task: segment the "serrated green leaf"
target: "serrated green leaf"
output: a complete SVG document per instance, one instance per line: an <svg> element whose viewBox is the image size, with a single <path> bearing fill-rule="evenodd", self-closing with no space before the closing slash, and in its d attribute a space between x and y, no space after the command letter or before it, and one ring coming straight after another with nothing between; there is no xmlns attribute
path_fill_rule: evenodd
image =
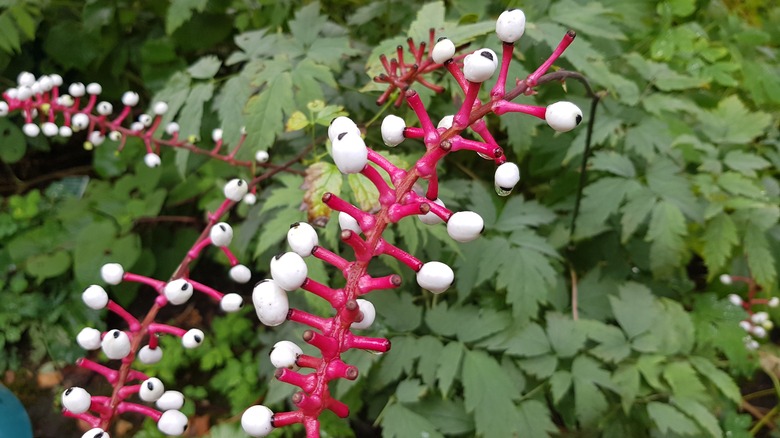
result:
<svg viewBox="0 0 780 438"><path fill-rule="evenodd" d="M266 150L271 147L277 135L283 133L284 127L284 116L283 105L293 101L291 76L289 72L284 72L269 80L266 89L258 95L251 97L246 107L247 115L246 119L247 125L247 138L245 146L249 151Z"/></svg>
<svg viewBox="0 0 780 438"><path fill-rule="evenodd" d="M420 355L425 353L418 350L417 339L411 336L397 336L390 339L395 354L384 356L381 361L379 369L376 373L378 381L378 387L382 387L398 379L404 374L411 375L414 363Z"/></svg>
<svg viewBox="0 0 780 438"><path fill-rule="evenodd" d="M552 421L550 417L550 412L546 405L537 400L526 400L519 404L517 408L520 422L518 428L524 438L546 438L559 431Z"/></svg>
<svg viewBox="0 0 780 438"><path fill-rule="evenodd" d="M558 364L558 360L557 356L550 354L537 356L520 360L517 361L518 365L524 372L533 376L539 379L544 379L548 378L556 371Z"/></svg>
<svg viewBox="0 0 780 438"><path fill-rule="evenodd" d="M691 417L712 437L716 438L720 438L723 436L723 432L720 427L718 420L710 411L709 409L697 401L682 397L675 396L670 399L672 404Z"/></svg>
<svg viewBox="0 0 780 438"><path fill-rule="evenodd" d="M585 356L578 356L574 361L572 365L572 370L575 399L575 413L579 421L585 425L591 425L595 424L608 407L606 398L596 385L613 387L610 377L608 372L600 368L598 364L592 359Z"/></svg>
<svg viewBox="0 0 780 438"><path fill-rule="evenodd" d="M681 265L686 251L684 238L687 234L687 230L684 216L677 206L669 202L661 201L653 208L646 239L651 242L650 253L650 262L651 268L656 275L660 276L668 274Z"/></svg>
<svg viewBox="0 0 780 438"><path fill-rule="evenodd" d="M631 352L631 345L628 343L624 334L618 327L591 320L579 320L580 325L587 334L588 338L593 339L601 344L590 350L591 354L603 360L617 363L629 356Z"/></svg>
<svg viewBox="0 0 780 438"><path fill-rule="evenodd" d="M621 405L625 414L629 413L639 392L640 384L640 375L638 369L634 364L620 366L613 374L612 380L616 386L617 390L621 397Z"/></svg>
<svg viewBox="0 0 780 438"><path fill-rule="evenodd" d="M446 397L460 369L461 360L465 350L463 344L456 342L450 342L445 345L440 354L438 363L439 363L436 373L436 377L438 381L438 387L444 397Z"/></svg>
<svg viewBox="0 0 780 438"><path fill-rule="evenodd" d="M756 177L756 170L760 170L768 167L772 164L760 156L740 150L733 150L724 157L723 162L726 166L743 174L750 177Z"/></svg>
<svg viewBox="0 0 780 438"><path fill-rule="evenodd" d="M710 278L718 274L725 265L731 255L732 248L738 244L737 230L733 221L729 215L724 212L714 217L707 224L703 236L703 250L702 255L707 266Z"/></svg>
<svg viewBox="0 0 780 438"><path fill-rule="evenodd" d="M740 405L742 398L741 393L739 388L730 375L719 369L708 359L694 356L689 359L691 364L704 376L714 384L724 395L735 403Z"/></svg>
<svg viewBox="0 0 780 438"><path fill-rule="evenodd" d="M658 318L658 311L655 299L649 289L642 284L630 282L619 287L619 297L608 297L616 319L630 339L648 331L654 325Z"/></svg>
<svg viewBox="0 0 780 438"><path fill-rule="evenodd" d="M468 415L463 404L462 400L450 400L430 397L418 403L410 404L406 405L410 409L426 418L436 427L439 432L450 435L461 435L473 432L474 428L474 424L472 416Z"/></svg>
<svg viewBox="0 0 780 438"><path fill-rule="evenodd" d="M408 409L399 403L393 403L385 408L383 412L382 429L382 437L387 438L393 438L422 437L439 437L443 438L443 435L437 431L434 426L429 420L413 411Z"/></svg>
<svg viewBox="0 0 780 438"><path fill-rule="evenodd" d="M608 172L621 177L632 178L636 175L636 171L632 162L629 158L625 156L612 151L596 151L590 160L590 168L593 170L599 170Z"/></svg>
<svg viewBox="0 0 780 438"><path fill-rule="evenodd" d="M27 273L36 278L39 282L45 279L56 277L64 273L71 265L71 258L68 252L60 249L50 253L37 254L27 259L25 266Z"/></svg>
<svg viewBox="0 0 780 438"><path fill-rule="evenodd" d="M750 227L745 230L743 244L747 255L748 265L754 279L761 285L767 285L773 283L777 276L774 257L769 248L769 243L765 232L758 228L754 227Z"/></svg>
<svg viewBox="0 0 780 438"><path fill-rule="evenodd" d="M647 412L662 434L666 434L670 432L682 435L697 435L701 431L694 422L673 406L658 402L650 402L647 406Z"/></svg>
<svg viewBox="0 0 780 438"><path fill-rule="evenodd" d="M295 14L294 18L288 22L288 26L293 37L303 45L310 45L316 40L318 35L325 25L327 21L327 17L319 14L320 6L319 2L313 2L297 10Z"/></svg>
<svg viewBox="0 0 780 438"><path fill-rule="evenodd" d="M516 196L510 198L503 208L493 228L499 231L513 231L523 227L536 227L550 223L556 219L555 213L535 200L527 201L521 196Z"/></svg>
<svg viewBox="0 0 780 438"><path fill-rule="evenodd" d="M165 23L166 34L170 35L182 25L191 18L195 11L203 12L209 0L172 0L167 13Z"/></svg>
<svg viewBox="0 0 780 438"><path fill-rule="evenodd" d="M550 379L550 388L551 390L553 403L557 404L560 400L568 391L572 383L572 376L570 372L565 370L559 370L554 373Z"/></svg>
<svg viewBox="0 0 780 438"><path fill-rule="evenodd" d="M567 316L554 312L548 312L545 316L547 324L547 336L558 357L563 358L568 358L574 356L584 345L587 338L582 326L576 321Z"/></svg>
<svg viewBox="0 0 780 438"><path fill-rule="evenodd" d="M611 12L598 2L592 2L585 4L577 3L571 0L565 0L551 5L549 15L553 20L567 26L570 26L577 31L589 36L601 37L613 40L625 40L626 36L621 31L619 26L613 23L608 14Z"/></svg>
<svg viewBox="0 0 780 438"><path fill-rule="evenodd" d="M691 189L691 185L683 171L676 163L668 159L663 158L657 160L650 165L647 171L646 177L648 186L653 192L664 200L672 203L684 213L689 218L698 221L702 216L700 203L694 195Z"/></svg>
<svg viewBox="0 0 780 438"><path fill-rule="evenodd" d="M204 106L206 102L210 101L213 95L214 87L213 83L199 83L194 86L187 97L181 110L178 120L180 127L179 134L181 138L187 138L191 136L199 136L203 116Z"/></svg>
<svg viewBox="0 0 780 438"><path fill-rule="evenodd" d="M704 387L693 368L687 362L673 362L666 365L663 371L664 380L668 383L672 390L672 395L694 400L701 400L706 398Z"/></svg>
<svg viewBox="0 0 780 438"><path fill-rule="evenodd" d="M27 149L27 143L24 135L17 125L4 118L0 118L0 143L3 147L0 147L0 160L6 163L11 164L17 162L24 156Z"/></svg>
<svg viewBox="0 0 780 438"><path fill-rule="evenodd" d="M425 4L418 9L415 20L411 24L406 34L408 37L412 38L416 41L428 41L429 29L439 29L444 26L445 14L445 7L443 1L436 1Z"/></svg>
<svg viewBox="0 0 780 438"><path fill-rule="evenodd" d="M435 337L426 335L420 338L418 341L420 349L428 353L421 356L417 368L417 372L427 386L433 387L436 377L440 354L444 347L441 341Z"/></svg>
<svg viewBox="0 0 780 438"><path fill-rule="evenodd" d="M421 383L419 379L407 379L402 381L397 385L395 394L399 402L404 403L413 403L421 399L427 391L427 387Z"/></svg>
<svg viewBox="0 0 780 438"><path fill-rule="evenodd" d="M618 177L604 177L584 188L580 214L577 218L575 238L579 239L586 238L600 233L608 229L607 220L611 215L617 212L626 195L630 191L636 190L640 187L636 181Z"/></svg>
<svg viewBox="0 0 780 438"><path fill-rule="evenodd" d="M507 290L507 302L511 304L514 317L520 321L525 321L535 316L539 307L540 303L546 302L548 292L552 290L557 281L556 273L547 257L537 252L527 248L514 248L510 254L510 258L504 260L503 268L498 272L497 284L499 288Z"/></svg>
<svg viewBox="0 0 780 438"><path fill-rule="evenodd" d="M751 142L755 138L761 135L771 123L771 115L760 111L750 112L737 95L732 95L720 101L716 109L708 112L701 113L700 117L703 127L702 132L715 143L743 144Z"/></svg>
<svg viewBox="0 0 780 438"><path fill-rule="evenodd" d="M235 148L241 136L241 129L245 127L244 118L244 108L249 97L250 91L249 82L244 76L236 75L227 80L215 98L214 104L218 113L221 126L223 130L223 139L225 143L229 145L231 151ZM257 151L249 150L247 152L250 156ZM243 158L244 154L239 153L238 156Z"/></svg>
<svg viewBox="0 0 780 438"><path fill-rule="evenodd" d="M372 301L376 306L378 314L382 316L386 325L398 332L408 332L412 331L419 326L422 321L422 308L414 303L412 294L408 293L401 293L379 294L372 297Z"/></svg>
<svg viewBox="0 0 780 438"><path fill-rule="evenodd" d="M214 77L223 63L216 56L210 55L202 57L187 69L188 73L194 78L199 79L210 79Z"/></svg>
<svg viewBox="0 0 780 438"><path fill-rule="evenodd" d="M518 432L517 426L520 419L512 399L518 396L513 390L514 385L508 378L496 360L481 351L467 351L464 358L462 379L464 390L464 400L467 411L474 413L477 433L487 437L510 436Z"/></svg>

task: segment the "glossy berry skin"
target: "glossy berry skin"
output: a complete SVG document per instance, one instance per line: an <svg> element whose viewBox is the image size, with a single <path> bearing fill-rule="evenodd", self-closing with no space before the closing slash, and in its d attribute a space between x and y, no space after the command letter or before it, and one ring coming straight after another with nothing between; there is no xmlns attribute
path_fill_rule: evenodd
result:
<svg viewBox="0 0 780 438"><path fill-rule="evenodd" d="M455 55L456 48L453 42L447 38L440 38L434 46L431 52L431 56L436 63L443 63L451 59Z"/></svg>
<svg viewBox="0 0 780 438"><path fill-rule="evenodd" d="M474 240L479 237L484 228L484 222L480 215L474 212L468 211L454 213L447 223L447 229L448 233L453 240L464 243Z"/></svg>
<svg viewBox="0 0 780 438"><path fill-rule="evenodd" d="M442 118L437 125L438 130L439 129L448 129L452 127L454 119L454 115L447 115Z"/></svg>
<svg viewBox="0 0 780 438"><path fill-rule="evenodd" d="M342 231L349 230L354 232L358 234L362 233L362 231L356 219L355 219L347 213L343 212L339 212L338 217L339 224Z"/></svg>
<svg viewBox="0 0 780 438"><path fill-rule="evenodd" d="M318 243L318 236L316 230L309 224L305 222L296 222L290 226L287 235L287 240L290 247L294 252L302 257L306 257L311 255L313 249Z"/></svg>
<svg viewBox="0 0 780 438"><path fill-rule="evenodd" d="M328 136L332 143L336 137L340 134L344 132L350 132L360 136L360 131L357 125L350 118L343 116L339 116L332 120L329 126L328 131Z"/></svg>
<svg viewBox="0 0 780 438"><path fill-rule="evenodd" d="M80 346L86 350L98 350L101 346L101 332L95 328L86 327L81 330L77 336L77 342Z"/></svg>
<svg viewBox="0 0 780 438"><path fill-rule="evenodd" d="M191 284L184 279L177 279L166 284L163 289L163 293L166 298L171 304L178 305L186 303L189 300L193 293L193 288Z"/></svg>
<svg viewBox="0 0 780 438"><path fill-rule="evenodd" d="M75 414L80 414L88 411L91 405L91 396L85 389L78 387L71 387L63 392L62 397L62 404L65 409Z"/></svg>
<svg viewBox="0 0 780 438"><path fill-rule="evenodd" d="M224 295L220 301L220 308L224 311L230 313L238 311L241 307L243 303L243 298L239 295L235 293L229 293Z"/></svg>
<svg viewBox="0 0 780 438"><path fill-rule="evenodd" d="M184 404L184 397L182 393L178 391L172 390L166 390L163 394L155 403L158 408L164 411L175 410L179 410Z"/></svg>
<svg viewBox="0 0 780 438"><path fill-rule="evenodd" d="M152 168L158 167L161 165L161 161L160 157L156 154L152 153L147 153L144 157L144 162L147 167Z"/></svg>
<svg viewBox="0 0 780 438"><path fill-rule="evenodd" d="M241 179L233 179L226 184L224 188L224 194L226 198L232 201L237 202L241 201L248 191L248 186L247 182Z"/></svg>
<svg viewBox="0 0 780 438"><path fill-rule="evenodd" d="M383 120L381 127L381 133L384 144L390 147L394 147L401 143L405 139L404 132L406 125L404 119L395 115L388 115Z"/></svg>
<svg viewBox="0 0 780 438"><path fill-rule="evenodd" d="M161 347L159 346L153 349L148 345L144 345L139 351L137 356L140 361L145 364L152 364L157 363L161 360L163 356L163 352Z"/></svg>
<svg viewBox="0 0 780 438"><path fill-rule="evenodd" d="M205 337L204 333L199 329L191 329L186 332L182 338L182 345L186 348L190 349L199 347L202 343Z"/></svg>
<svg viewBox="0 0 780 438"><path fill-rule="evenodd" d="M234 266L230 269L229 274L232 280L238 283L244 284L248 282L251 278L251 271L244 265L239 264Z"/></svg>
<svg viewBox="0 0 780 438"><path fill-rule="evenodd" d="M186 431L188 424L188 419L184 414L177 410L168 410L163 413L157 424L159 430L169 436L177 436L182 434Z"/></svg>
<svg viewBox="0 0 780 438"><path fill-rule="evenodd" d="M275 368L285 368L297 371L298 367L296 363L297 359L303 352L301 348L296 344L290 341L278 341L273 347L269 355L271 362Z"/></svg>
<svg viewBox="0 0 780 438"><path fill-rule="evenodd" d="M108 295L104 289L100 286L96 285L92 285L87 288L82 294L82 299L86 305L92 309L96 310L100 310L106 307L108 303L109 299Z"/></svg>
<svg viewBox="0 0 780 438"><path fill-rule="evenodd" d="M110 438L109 434L102 429L98 428L93 428L83 434L81 438Z"/></svg>
<svg viewBox="0 0 780 438"><path fill-rule="evenodd" d="M163 394L165 390L163 383L157 378L152 377L144 381L140 384L139 395L142 401L150 402L154 402L158 400Z"/></svg>
<svg viewBox="0 0 780 438"><path fill-rule="evenodd" d="M427 225L434 225L443 222L441 218L432 212L425 213L427 214L417 216L420 221ZM432 202L443 207L445 206L444 202L438 198Z"/></svg>
<svg viewBox="0 0 780 438"><path fill-rule="evenodd" d="M263 324L267 326L277 326L285 322L289 311L289 303L287 294L274 280L265 280L258 283L254 288L252 296L254 306L258 317Z"/></svg>
<svg viewBox="0 0 780 438"><path fill-rule="evenodd" d="M480 83L484 82L492 77L498 65L498 59L496 53L490 49L484 48L478 50L464 58L464 67L463 71L465 76L468 81L476 83Z"/></svg>
<svg viewBox="0 0 780 438"><path fill-rule="evenodd" d="M366 165L368 161L368 150L362 138L358 134L348 131L337 134L335 139L332 142L332 155L335 163L340 172L347 174L359 173Z"/></svg>
<svg viewBox="0 0 780 438"><path fill-rule="evenodd" d="M101 348L109 359L117 360L125 357L131 352L131 343L127 334L122 331L114 329L106 333L101 342Z"/></svg>
<svg viewBox="0 0 780 438"><path fill-rule="evenodd" d="M270 264L270 271L272 278L277 285L286 291L293 291L299 288L307 278L308 272L307 266L302 257L294 252L288 252L273 257Z"/></svg>
<svg viewBox="0 0 780 438"><path fill-rule="evenodd" d="M551 104L546 108L545 119L549 126L559 132L568 132L575 128L582 120L582 112L576 105L570 102L562 101Z"/></svg>
<svg viewBox="0 0 780 438"><path fill-rule="evenodd" d="M255 157L256 162L260 163L261 164L265 163L269 160L270 156L268 152L264 150L260 150L256 152Z"/></svg>
<svg viewBox="0 0 780 438"><path fill-rule="evenodd" d="M506 43L514 43L522 37L525 31L526 19L525 15L521 9L511 9L503 12L498 18L496 24L496 34L500 40Z"/></svg>
<svg viewBox="0 0 780 438"><path fill-rule="evenodd" d="M121 99L124 105L132 107L138 104L139 100L139 96L138 94L134 92L129 91L124 93Z"/></svg>
<svg viewBox="0 0 780 438"><path fill-rule="evenodd" d="M374 321L376 316L376 312L375 307L370 301L363 299L357 299L356 301L359 307L359 311L361 312L362 318L359 322L355 322L351 324L351 328L355 329L362 330L370 328Z"/></svg>
<svg viewBox="0 0 780 438"><path fill-rule="evenodd" d="M417 272L416 278L419 285L424 289L426 289L435 294L441 293L445 291L450 287L454 280L454 271L447 265L437 261L431 261L424 264L421 269Z"/></svg>
<svg viewBox="0 0 780 438"><path fill-rule="evenodd" d="M40 127L37 125L32 123L28 123L23 125L23 131L26 136L31 137L36 137L38 136L40 132Z"/></svg>
<svg viewBox="0 0 780 438"><path fill-rule="evenodd" d="M220 247L228 246L231 242L233 237L233 232L232 227L228 224L224 222L221 222L216 224L211 228L210 233L210 238L213 245Z"/></svg>
<svg viewBox="0 0 780 438"><path fill-rule="evenodd" d="M519 168L516 164L509 162L505 162L499 166L496 170L494 178L494 182L496 189L507 194L511 192L520 179L520 172Z"/></svg>
<svg viewBox="0 0 780 438"><path fill-rule="evenodd" d="M273 417L274 413L268 408L262 405L256 405L247 409L242 416L241 423L242 427L246 433L253 437L264 437L271 433L274 429L273 424Z"/></svg>

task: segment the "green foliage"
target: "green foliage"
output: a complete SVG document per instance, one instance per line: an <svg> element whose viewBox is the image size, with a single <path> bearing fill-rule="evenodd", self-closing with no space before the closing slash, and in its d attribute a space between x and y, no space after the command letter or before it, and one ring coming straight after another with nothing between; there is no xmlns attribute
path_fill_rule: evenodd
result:
<svg viewBox="0 0 780 438"><path fill-rule="evenodd" d="M745 312L724 298L741 289L714 283L721 273L755 278L764 297L776 296L780 239L778 115L780 111L779 6L757 2L662 0L651 2L544 0L523 3L529 23L509 78L524 78L558 43L568 26L579 32L576 41L555 67L581 72L600 95L586 168L581 168L588 126L560 136L534 120L509 116L487 120L498 141L522 169L523 181L511 198L499 198L491 189L493 166L467 154L452 154L441 171L441 197L452 210L472 209L484 217L487 229L480 240L462 245L452 243L442 226L426 227L411 218L386 231L384 238L424 260L442 260L455 268L456 284L448 293L435 297L420 291L407 267L381 257L372 264L372 274L400 273L405 279L402 288L370 296L379 316L369 335L389 337L394 348L381 358L358 350L346 358L361 370L357 382L340 382L331 389L351 405L351 421L323 417L323 431L331 436L350 436L369 430L387 436L678 436L746 436L752 419L740 413L741 386L757 370L758 360L743 344ZM375 192L358 176L343 177L331 162L324 134L332 118L349 114L364 130L367 144L381 150L380 117L392 111L412 122L412 111L373 105L381 86L370 79L381 71L380 54L390 55L410 35L426 41L429 27L463 45L499 49L492 21L506 5L495 2L311 2L307 3L186 0L163 2L115 0L69 4L29 1L0 1L0 68L4 84L12 82L19 71L58 72L71 81L102 82L107 100L116 101L125 88L139 89L146 103L168 102L165 122L176 120L184 134L211 148L211 129L223 127L225 143L232 151L246 126L247 138L236 158L249 161L257 150L268 150L277 165L310 146L298 174L280 174L263 183L255 206L240 205L231 219L237 233L231 249L262 278L271 256L281 250L287 225L302 219L322 224L320 243L348 258L331 211L319 201L325 191L336 193L367 208L376 207ZM79 290L98 279L99 264L117 260L134 272L168 278L199 229L165 222L159 217L190 216L199 221L218 204L225 180L250 174L184 151L163 151L163 167L153 172L140 165L140 144L130 142L118 156L110 141L87 157L74 153L80 143L24 139L19 116L0 120L0 157L12 177L4 179L0 215L0 347L0 370L72 361L80 352L72 341L81 326L106 324L80 304ZM179 383L193 403L187 410L213 413L211 437L235 436L230 419L258 400L283 410L291 388L274 383L267 353L276 340L300 338L300 329L287 324L273 331L261 328L249 309L227 317L200 303L195 312L208 337L203 349L185 353L177 340L164 338L165 360L145 372ZM585 86L570 82L539 87L538 94L517 99L524 103L544 105L562 99L575 101L591 120ZM26 174L37 153L49 157L72 154L81 165L91 160L90 176L62 177L65 173ZM441 96L415 86L432 115L450 115L461 97L453 80L436 72L429 79L448 87ZM111 289L112 299L144 308L155 297L147 290L123 286ZM419 142L407 141L386 154L392 162L408 167L422 152ZM312 278L338 286L341 276L318 262L308 262ZM294 305L325 316L331 311L322 301L290 294ZM216 254L193 271L217 278L225 259ZM148 424L135 436L159 436Z"/></svg>

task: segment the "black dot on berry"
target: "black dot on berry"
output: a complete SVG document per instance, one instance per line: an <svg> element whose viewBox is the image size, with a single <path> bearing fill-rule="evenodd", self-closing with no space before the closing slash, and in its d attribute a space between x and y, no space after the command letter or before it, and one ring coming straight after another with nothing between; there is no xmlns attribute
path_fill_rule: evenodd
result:
<svg viewBox="0 0 780 438"><path fill-rule="evenodd" d="M439 37L437 40L437 42L443 41L444 40L448 38L445 36L441 36L443 37Z"/></svg>
<svg viewBox="0 0 780 438"><path fill-rule="evenodd" d="M481 56L492 61L494 60L494 58L492 54L490 52L486 51L479 52Z"/></svg>
<svg viewBox="0 0 780 438"><path fill-rule="evenodd" d="M154 386L153 382L147 382L147 387L150 391L153 390L154 390Z"/></svg>
<svg viewBox="0 0 780 438"><path fill-rule="evenodd" d="M578 114L575 119L576 120L576 124L578 125L580 124L582 120L582 116Z"/></svg>
<svg viewBox="0 0 780 438"><path fill-rule="evenodd" d="M273 257L277 260L281 259L284 254L285 253L280 253Z"/></svg>
<svg viewBox="0 0 780 438"><path fill-rule="evenodd" d="M104 436L104 432L99 432L92 438L102 438Z"/></svg>
<svg viewBox="0 0 780 438"><path fill-rule="evenodd" d="M343 133L338 134L337 138L338 140L342 140L345 135L347 135L347 132L343 132Z"/></svg>
<svg viewBox="0 0 780 438"><path fill-rule="evenodd" d="M196 335L194 336L194 340L198 343L202 342L202 338L200 336Z"/></svg>
<svg viewBox="0 0 780 438"><path fill-rule="evenodd" d="M290 229L297 228L300 224L300 222L296 222L290 225Z"/></svg>
<svg viewBox="0 0 780 438"><path fill-rule="evenodd" d="M243 181L242 180L238 180L237 185L239 187L241 187L243 185Z"/></svg>
<svg viewBox="0 0 780 438"><path fill-rule="evenodd" d="M70 388L66 390L65 393L66 396L70 394L73 390L73 388Z"/></svg>
<svg viewBox="0 0 780 438"><path fill-rule="evenodd" d="M219 227L223 232L228 230L226 228L224 225L220 225Z"/></svg>
<svg viewBox="0 0 780 438"><path fill-rule="evenodd" d="M120 332L118 331L114 331L113 336L115 339L119 337L120 336Z"/></svg>

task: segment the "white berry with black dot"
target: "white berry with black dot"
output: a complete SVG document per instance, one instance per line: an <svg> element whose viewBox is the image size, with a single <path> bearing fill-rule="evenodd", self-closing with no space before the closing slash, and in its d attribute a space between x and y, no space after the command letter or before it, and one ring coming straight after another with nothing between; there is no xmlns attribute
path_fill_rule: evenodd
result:
<svg viewBox="0 0 780 438"><path fill-rule="evenodd" d="M189 329L182 337L182 345L186 348L191 349L199 347L201 345L205 338L204 332L199 329Z"/></svg>
<svg viewBox="0 0 780 438"><path fill-rule="evenodd" d="M171 436L178 436L183 434L186 430L188 426L188 418L181 412L177 410L168 410L163 413L157 423L158 429L165 434Z"/></svg>
<svg viewBox="0 0 780 438"><path fill-rule="evenodd" d="M166 390L163 394L155 403L158 408L164 411L173 410L177 410L181 409L184 404L184 396L181 392L173 390Z"/></svg>
<svg viewBox="0 0 780 438"><path fill-rule="evenodd" d="M283 340L276 343L269 354L270 360L272 364L275 368L284 368L294 370L298 369L296 362L298 358L303 352L301 348L296 344L290 341Z"/></svg>
<svg viewBox="0 0 780 438"><path fill-rule="evenodd" d="M522 37L525 31L526 19L524 12L519 9L511 9L503 12L498 18L496 24L496 34L501 41L508 43L514 43Z"/></svg>
<svg viewBox="0 0 780 438"><path fill-rule="evenodd" d="M177 279L169 282L163 287L163 294L170 303L176 305L180 305L187 302L193 294L193 285L185 279Z"/></svg>
<svg viewBox="0 0 780 438"><path fill-rule="evenodd" d="M164 385L160 379L153 377L144 381L140 384L139 395L142 401L150 402L154 402L158 400L163 394L165 390Z"/></svg>
<svg viewBox="0 0 780 438"><path fill-rule="evenodd" d="M466 79L471 82L478 83L484 82L492 77L498 65L498 59L496 53L490 49L484 48L476 51L464 58L464 67L463 71Z"/></svg>
<svg viewBox="0 0 780 438"><path fill-rule="evenodd" d="M480 215L472 211L455 212L449 219L447 223L447 231L452 239L463 243L475 240L482 232L484 228L484 221Z"/></svg>
<svg viewBox="0 0 780 438"><path fill-rule="evenodd" d="M269 326L277 326L286 321L289 310L289 301L286 291L272 280L263 280L256 285L253 290L252 297L253 303L258 317L262 324Z"/></svg>
<svg viewBox="0 0 780 438"><path fill-rule="evenodd" d="M228 224L224 222L221 222L216 224L211 228L210 233L210 237L212 244L219 247L223 247L227 246L231 243L233 236L233 231L232 227Z"/></svg>
<svg viewBox="0 0 780 438"><path fill-rule="evenodd" d="M559 132L568 132L575 128L582 120L582 111L573 103L565 101L561 101L552 104L547 107L545 113L545 120L550 127Z"/></svg>
<svg viewBox="0 0 780 438"><path fill-rule="evenodd" d="M346 131L336 135L335 139L332 140L332 153L333 159L339 171L345 174L350 174L359 173L365 167L368 162L368 150L363 139L359 134L350 131Z"/></svg>
<svg viewBox="0 0 780 438"><path fill-rule="evenodd" d="M109 359L116 360L125 358L131 352L131 344L129 336L125 332L115 329L114 329L107 332L103 338L101 344L101 349Z"/></svg>
<svg viewBox="0 0 780 438"><path fill-rule="evenodd" d="M416 277L419 286L435 294L441 293L447 290L452 284L454 280L454 272L449 266L441 262L435 261L431 261L424 264L421 269L417 272Z"/></svg>
<svg viewBox="0 0 780 438"><path fill-rule="evenodd" d="M318 245L318 236L316 230L309 224L305 222L296 222L290 226L287 235L287 240L290 247L293 251L302 257L306 257L311 255L313 248Z"/></svg>
<svg viewBox="0 0 780 438"><path fill-rule="evenodd" d="M328 138L332 141L340 134L344 132L352 132L360 136L360 131L357 125L349 118L345 116L339 116L332 120L329 126L328 131Z"/></svg>
<svg viewBox="0 0 780 438"><path fill-rule="evenodd" d="M451 59L455 55L456 48L453 42L449 39L445 37L441 37L435 44L431 52L431 56L435 63L443 63Z"/></svg>
<svg viewBox="0 0 780 438"><path fill-rule="evenodd" d="M385 144L390 147L394 147L401 143L405 138L404 133L406 126L404 119L395 115L388 115L383 120L381 126L381 135Z"/></svg>
<svg viewBox="0 0 780 438"><path fill-rule="evenodd" d="M272 257L270 265L270 271L272 279L283 289L287 291L293 291L299 288L307 278L308 270L306 263L300 255L294 252L288 252Z"/></svg>
<svg viewBox="0 0 780 438"><path fill-rule="evenodd" d="M86 432L80 437L83 438L110 438L109 434L102 429L100 428L93 428Z"/></svg>
<svg viewBox="0 0 780 438"><path fill-rule="evenodd" d="M229 293L224 295L220 301L220 308L224 311L228 313L236 312L240 309L243 304L243 298L239 294L235 293Z"/></svg>
<svg viewBox="0 0 780 438"><path fill-rule="evenodd" d="M64 391L61 399L63 407L74 414L81 414L87 412L91 405L91 395L84 389L80 387L71 387Z"/></svg>
<svg viewBox="0 0 780 438"><path fill-rule="evenodd" d="M232 280L238 283L244 284L248 282L251 278L251 272L247 266L241 264L237 264L230 269L229 274Z"/></svg>
<svg viewBox="0 0 780 438"><path fill-rule="evenodd" d="M274 429L273 422L274 413L268 407L261 405L256 405L247 409L243 414L241 420L241 424L244 431L252 437L264 437L271 433Z"/></svg>

